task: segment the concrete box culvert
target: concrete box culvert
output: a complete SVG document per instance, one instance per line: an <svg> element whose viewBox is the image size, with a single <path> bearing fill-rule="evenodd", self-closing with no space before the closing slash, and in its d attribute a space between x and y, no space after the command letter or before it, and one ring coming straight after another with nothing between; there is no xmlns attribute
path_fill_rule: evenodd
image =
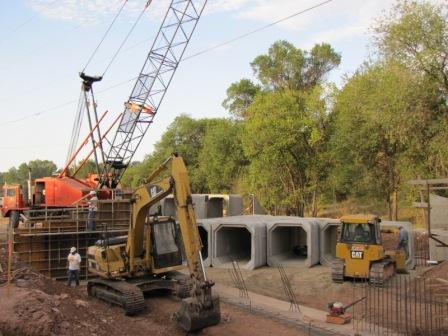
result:
<svg viewBox="0 0 448 336"><path fill-rule="evenodd" d="M211 266L213 265L212 261L213 247L212 230L213 222L212 220L202 219L197 222L200 238L202 243L202 247L201 251L203 260L205 266Z"/></svg>
<svg viewBox="0 0 448 336"><path fill-rule="evenodd" d="M317 218L319 223L320 231L320 239L319 243L320 247L320 263L326 266L330 266L336 257L336 246L338 238L340 226L340 221L336 219Z"/></svg>
<svg viewBox="0 0 448 336"><path fill-rule="evenodd" d="M192 199L195 211L196 219L200 219L207 218L208 194L192 194ZM171 216L177 219L177 214L173 194L166 196L161 202L162 210L162 215L167 216Z"/></svg>
<svg viewBox="0 0 448 336"><path fill-rule="evenodd" d="M262 266L266 265L266 226L268 222L267 216L254 216L239 216L216 218L212 225L212 263L214 267L228 268L232 267L232 261L237 261L239 265L242 269L252 270Z"/></svg>
<svg viewBox="0 0 448 336"><path fill-rule="evenodd" d="M296 266L305 265L309 267L319 263L319 223L315 220L305 219L298 217L274 217L267 227L267 265L274 267L280 264L288 266Z"/></svg>
<svg viewBox="0 0 448 336"><path fill-rule="evenodd" d="M242 214L243 210L243 201L241 195L233 194L228 195L226 194L208 194L208 203L207 214L206 218L218 218L228 216L238 216Z"/></svg>

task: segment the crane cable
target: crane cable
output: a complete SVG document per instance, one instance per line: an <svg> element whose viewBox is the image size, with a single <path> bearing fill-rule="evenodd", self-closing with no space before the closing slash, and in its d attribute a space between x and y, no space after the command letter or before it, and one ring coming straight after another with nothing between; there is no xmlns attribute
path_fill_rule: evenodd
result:
<svg viewBox="0 0 448 336"><path fill-rule="evenodd" d="M125 44L134 30L136 26L145 12L147 8L148 8L152 1L153 0L148 0L145 6L135 21L131 28L122 42L112 57L110 61L106 67L101 77L105 77L104 76L109 69L112 64L115 60L118 55Z"/></svg>
<svg viewBox="0 0 448 336"><path fill-rule="evenodd" d="M117 13L109 26L103 36L99 43L96 47L91 55L88 60L82 71L84 73L87 67L90 63L98 50L106 38L117 19L120 15L124 8L127 3L128 0L124 0L124 1L121 7Z"/></svg>
<svg viewBox="0 0 448 336"><path fill-rule="evenodd" d="M320 7L335 0L328 0L317 4L304 10L302 10L293 14L265 25L255 30L248 32L226 41L183 58L181 62L191 59L206 53L214 50L220 47L227 45L263 30L278 24L279 23L287 20L316 8ZM17 123L26 120L30 118L37 117L41 115L52 111L57 110L70 105L76 102L76 100L70 100L63 103L39 111L13 120L5 121L2 125ZM99 94L103 93L126 84L138 78L138 77L133 77L110 86L101 90L97 92ZM142 43L147 40L144 40L131 47L131 48Z"/></svg>

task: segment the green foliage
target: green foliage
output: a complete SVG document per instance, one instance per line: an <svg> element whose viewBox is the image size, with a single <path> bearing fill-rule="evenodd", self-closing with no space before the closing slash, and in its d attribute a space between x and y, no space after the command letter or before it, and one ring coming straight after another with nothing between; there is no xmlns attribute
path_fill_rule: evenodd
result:
<svg viewBox="0 0 448 336"><path fill-rule="evenodd" d="M446 96L448 93L448 8L445 6L432 4L428 2L406 1L399 1L390 13L386 16L380 19L374 28L377 46L386 59L392 59L403 64L411 70L424 73L437 83Z"/></svg>
<svg viewBox="0 0 448 336"><path fill-rule="evenodd" d="M89 173L97 174L97 168L94 160L87 160L83 167L80 169L76 176L78 178L86 178Z"/></svg>
<svg viewBox="0 0 448 336"><path fill-rule="evenodd" d="M143 162L135 164L128 168L122 180L122 184L126 186L138 186L142 178L149 175L162 162L173 153L177 153L183 157L188 167L193 192L197 193L229 191L244 159L240 155L242 151L239 142L239 127L237 122L223 119L203 119L195 120L186 115L181 115L174 120L155 147L154 152L146 157Z"/></svg>
<svg viewBox="0 0 448 336"><path fill-rule="evenodd" d="M269 92L259 95L249 109L249 118L245 124L245 131L243 135L243 145L246 154L251 163L249 167L249 179L252 189L266 206L272 210L284 208L290 213L303 214L303 209L306 204L312 203L315 196L315 191L319 190L321 182L326 173L326 165L323 159L327 139L326 130L329 119L325 103L322 99L322 87L316 87L310 92L303 92L295 90L286 90Z"/></svg>
<svg viewBox="0 0 448 336"><path fill-rule="evenodd" d="M199 165L199 171L205 182L204 190L213 193L229 193L234 189L234 185L242 175L245 167L248 163L243 152L241 141L242 123L237 121L222 119L218 119L215 123L208 128L204 137L202 147L198 157Z"/></svg>
<svg viewBox="0 0 448 336"><path fill-rule="evenodd" d="M339 192L389 202L392 193L398 191L405 178L415 177L419 162L425 155L425 144L433 115L431 89L423 90L425 83L421 77L398 64L393 63L365 65L346 84L337 98L335 131L332 138L332 143L336 162L334 172ZM412 164L414 171L406 170ZM420 162L423 169L425 162Z"/></svg>
<svg viewBox="0 0 448 336"><path fill-rule="evenodd" d="M310 52L305 51L297 48L289 42L280 40L274 43L269 49L268 54L257 56L251 64L253 71L262 84L268 89L272 90L285 89L294 89L298 90L311 88L314 86L322 83L326 74L340 64L340 55L335 52L330 45L324 43L315 45Z"/></svg>
<svg viewBox="0 0 448 336"><path fill-rule="evenodd" d="M238 82L232 83L227 90L227 98L222 102L223 107L227 109L233 117L245 119L246 113L247 109L253 101L255 97L261 90L260 86L253 83L248 79L243 79Z"/></svg>
<svg viewBox="0 0 448 336"><path fill-rule="evenodd" d="M24 185L28 179L29 175L29 170L31 170L31 178L34 179L42 177L51 176L56 173L57 167L52 161L44 160L33 160L28 163L24 163L20 164L17 168L15 167L10 168L7 172L3 173L3 181L7 183L18 183Z"/></svg>

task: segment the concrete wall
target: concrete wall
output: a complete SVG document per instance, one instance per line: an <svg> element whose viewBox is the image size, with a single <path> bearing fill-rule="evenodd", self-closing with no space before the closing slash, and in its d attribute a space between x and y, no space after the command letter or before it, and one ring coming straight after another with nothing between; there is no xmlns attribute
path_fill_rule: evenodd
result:
<svg viewBox="0 0 448 336"><path fill-rule="evenodd" d="M298 217L291 217L280 216L276 217L272 217L267 227L267 262L269 266L275 266L279 264L290 266L298 266L303 264L309 267L319 263L319 225L318 221L311 219L306 219Z"/></svg>
<svg viewBox="0 0 448 336"><path fill-rule="evenodd" d="M206 194L192 194L192 199L194 206L195 211L196 219L203 219L207 218L208 199L208 195Z"/></svg>
<svg viewBox="0 0 448 336"><path fill-rule="evenodd" d="M208 194L192 194L192 198L194 206L196 218L199 219L207 218ZM167 216L171 216L177 219L176 207L175 206L174 199L173 195L169 195L161 200L160 203L162 207L162 215Z"/></svg>
<svg viewBox="0 0 448 336"><path fill-rule="evenodd" d="M340 227L340 221L336 219L316 218L318 220L320 229L320 238L319 242L320 250L320 263L323 265L330 266L336 257L336 246L338 238L338 231Z"/></svg>
<svg viewBox="0 0 448 336"><path fill-rule="evenodd" d="M431 229L442 228L448 228L448 198L439 196L434 194L430 194L430 202L431 208L430 212L431 218Z"/></svg>
<svg viewBox="0 0 448 336"><path fill-rule="evenodd" d="M212 248L213 252L212 257L212 263L214 267L230 268L232 261L237 261L241 268L251 270L266 265L266 227L271 216L252 215L250 216L237 216L217 218L213 221L212 228L212 235L213 243Z"/></svg>
<svg viewBox="0 0 448 336"><path fill-rule="evenodd" d="M216 218L228 216L240 216L243 211L243 201L241 195L233 194L208 194L208 205L207 214L206 218Z"/></svg>
<svg viewBox="0 0 448 336"><path fill-rule="evenodd" d="M448 260L448 247L447 247L440 246L441 244L430 238L429 240L429 244L430 260L439 261L441 261ZM431 232L436 238L440 240L446 244L448 244L448 229L432 229Z"/></svg>
<svg viewBox="0 0 448 336"><path fill-rule="evenodd" d="M212 258L213 250L213 245L212 228L214 221L213 219L202 219L197 222L199 233L201 240L203 246L201 251L202 253L203 261L205 266L213 266Z"/></svg>

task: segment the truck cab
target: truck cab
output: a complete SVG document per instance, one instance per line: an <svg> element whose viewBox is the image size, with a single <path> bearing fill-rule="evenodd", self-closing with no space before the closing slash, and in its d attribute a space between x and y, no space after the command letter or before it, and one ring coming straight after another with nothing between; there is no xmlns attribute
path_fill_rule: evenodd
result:
<svg viewBox="0 0 448 336"><path fill-rule="evenodd" d="M28 207L28 205L24 198L23 190L21 185L17 184L13 184L9 185L5 184L3 187L3 203L1 208L2 216L9 217L10 225L13 227L17 227L21 211Z"/></svg>

